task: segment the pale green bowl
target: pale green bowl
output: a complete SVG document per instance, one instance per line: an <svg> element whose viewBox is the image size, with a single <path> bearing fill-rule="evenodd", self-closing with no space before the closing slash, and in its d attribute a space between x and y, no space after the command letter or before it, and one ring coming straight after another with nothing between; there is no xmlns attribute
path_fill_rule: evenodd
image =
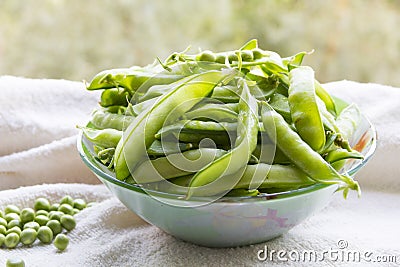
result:
<svg viewBox="0 0 400 267"><path fill-rule="evenodd" d="M269 240L286 232L320 209L327 205L336 189L336 185L325 185L319 184L296 190L271 194L264 194L254 197L224 197L211 203L207 197L195 197L188 202L177 195L143 189L138 185L132 185L116 179L113 173L95 159L92 144L80 133L77 144L80 155L84 162L93 172L123 204L147 222L182 240L209 247L232 247L253 244ZM363 161L357 160L348 162L342 170L353 176L365 165L375 151L376 145L376 131L367 118L363 116L361 124L351 141L352 145L358 148L365 157ZM199 207L182 207L195 203Z"/></svg>

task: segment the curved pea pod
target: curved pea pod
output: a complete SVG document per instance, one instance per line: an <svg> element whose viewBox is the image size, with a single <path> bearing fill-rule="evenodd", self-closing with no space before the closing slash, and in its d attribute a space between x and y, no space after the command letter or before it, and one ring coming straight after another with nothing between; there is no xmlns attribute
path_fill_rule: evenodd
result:
<svg viewBox="0 0 400 267"><path fill-rule="evenodd" d="M300 136L310 147L316 151L319 151L324 148L325 140L325 132L320 112L318 106L315 92L314 79L314 72L310 67L302 66L291 70L289 74L290 82L288 101L290 107L292 120Z"/></svg>
<svg viewBox="0 0 400 267"><path fill-rule="evenodd" d="M208 194L213 195L220 186L224 187L223 189L228 191L233 188L237 181L242 175L239 171L242 167L246 166L257 144L258 126L258 105L256 99L251 95L247 85L244 81L240 83L242 90L241 98L239 102L239 112L237 132L237 136L234 147L226 154L198 172L191 180L186 197L189 198L193 195L201 194ZM234 174L234 178L224 179L224 176L229 176ZM212 186L215 181L219 186Z"/></svg>
<svg viewBox="0 0 400 267"><path fill-rule="evenodd" d="M114 167L117 179L123 180L136 168L138 164L146 155L146 150L155 141L155 135L163 125L164 121L168 118L172 120L176 119L189 110L203 98L209 95L217 84L223 80L232 76L232 71L211 71L193 75L180 80L180 83L175 83L173 88L166 94L160 97L156 103L150 108L139 114L132 122L126 130L116 148Z"/></svg>
<svg viewBox="0 0 400 267"><path fill-rule="evenodd" d="M151 100L152 99L160 96L166 93L172 87L167 84L162 84L160 85L154 85L150 87L144 95L139 98L139 103L147 100Z"/></svg>
<svg viewBox="0 0 400 267"><path fill-rule="evenodd" d="M271 96L269 103L274 109L275 110L284 117L286 121L290 123L292 120L291 115L288 98L282 94L276 93Z"/></svg>
<svg viewBox="0 0 400 267"><path fill-rule="evenodd" d="M171 154L165 157L161 157L153 160L146 160L137 167L132 174L133 178L141 183L146 183L155 182L187 175L195 172L203 168L226 153L224 150L218 149L200 148L202 149L191 150L183 152L184 153Z"/></svg>
<svg viewBox="0 0 400 267"><path fill-rule="evenodd" d="M317 80L314 81L315 85L315 88L316 94L324 103L327 109L332 115L336 116L337 114L336 104L335 103L331 96L323 87Z"/></svg>
<svg viewBox="0 0 400 267"><path fill-rule="evenodd" d="M283 165L275 164L271 165L263 163L258 163L260 164L247 165L242 177L241 177L239 181L234 188L253 189L253 181L262 181L258 188L292 188L310 185L317 183L311 179L302 171L294 165Z"/></svg>
<svg viewBox="0 0 400 267"><path fill-rule="evenodd" d="M192 110L184 114L184 118L187 119L210 119L221 122L233 122L237 121L238 116L237 113L230 108L223 104L217 104L209 103L200 107L192 109Z"/></svg>
<svg viewBox="0 0 400 267"><path fill-rule="evenodd" d="M219 147L231 147L231 139L235 138L237 135L229 134L225 131L216 131L212 132L202 131L182 131L180 132L170 132L167 136L163 137L164 141L167 141L171 139L171 141L177 140L181 142L190 143L198 145L202 140L207 139L211 139ZM161 135L155 135L160 138L161 138Z"/></svg>
<svg viewBox="0 0 400 267"><path fill-rule="evenodd" d="M131 106L132 112L136 117L138 115L145 110L149 108L153 105L158 101L158 97L155 97L136 104Z"/></svg>
<svg viewBox="0 0 400 267"><path fill-rule="evenodd" d="M107 111L102 109L98 109L93 112L92 115L90 122L97 128L100 129L104 129L111 128L116 130L120 130L120 131L125 129L131 124L135 117L131 116L126 116L121 114L117 114L108 112Z"/></svg>
<svg viewBox="0 0 400 267"><path fill-rule="evenodd" d="M129 93L126 91L122 89L118 88L111 88L103 91L101 95L101 99L100 104L102 107L117 106L126 106L128 105Z"/></svg>
<svg viewBox="0 0 400 267"><path fill-rule="evenodd" d="M363 159L364 157L361 153L355 150L349 151L346 149L338 148L338 149L328 152L326 156L325 155L325 160L330 163L335 163L342 160L349 159Z"/></svg>
<svg viewBox="0 0 400 267"><path fill-rule="evenodd" d="M99 73L94 77L87 87L88 90L94 90L111 88L118 87L123 87L133 92L134 92L140 87L147 82L147 87L156 84L168 84L183 78L184 76L176 73L160 72L155 66L141 67L135 66L130 68L125 68L106 70Z"/></svg>
<svg viewBox="0 0 400 267"><path fill-rule="evenodd" d="M79 128L81 129L85 137L94 144L101 147L105 148L116 147L122 136L122 131L117 130L109 128L100 130L91 128L83 127Z"/></svg>
<svg viewBox="0 0 400 267"><path fill-rule="evenodd" d="M189 143L171 142L162 142L158 140L155 140L147 150L148 155L155 156L163 156L189 150L189 149L193 148L193 144Z"/></svg>
<svg viewBox="0 0 400 267"><path fill-rule="evenodd" d="M275 140L276 144L283 153L288 157L291 162L312 179L318 182L329 184L339 184L340 188L344 190L344 196L346 197L349 189L356 190L360 196L360 189L358 183L348 176L340 174L314 150L306 143L302 139L286 122L282 116L275 111L265 102L263 102L261 116L266 131L272 140Z"/></svg>

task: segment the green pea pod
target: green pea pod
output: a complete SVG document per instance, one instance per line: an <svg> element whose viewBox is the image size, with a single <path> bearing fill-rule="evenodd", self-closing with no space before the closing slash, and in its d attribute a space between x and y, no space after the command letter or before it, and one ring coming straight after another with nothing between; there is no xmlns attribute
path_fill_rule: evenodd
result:
<svg viewBox="0 0 400 267"><path fill-rule="evenodd" d="M136 104L134 105L132 105L132 109L133 113L137 116L138 115L145 110L153 105L158 101L158 97L155 97Z"/></svg>
<svg viewBox="0 0 400 267"><path fill-rule="evenodd" d="M258 105L256 100L250 93L250 91L245 81L241 82L242 91L241 98L239 102L239 112L237 134L237 138L233 149L226 154L198 172L193 178L190 183L187 198L189 198L194 194L196 194L196 187L201 187L209 184L221 177L233 174L235 173L238 180L241 175L238 171L247 164L257 144L258 124ZM235 179L231 179L225 184L222 185L226 187L221 190L228 190L232 189L235 183ZM216 193L213 190L219 190L219 188L213 188L209 190L210 194Z"/></svg>
<svg viewBox="0 0 400 267"><path fill-rule="evenodd" d="M253 180L262 181L258 188L277 188L298 187L310 185L315 183L315 181L309 178L305 173L295 166L291 165L281 165L277 164L271 165L263 163L258 163L260 164L247 165L243 175L239 181L234 187L237 188L250 189Z"/></svg>
<svg viewBox="0 0 400 267"><path fill-rule="evenodd" d="M192 119L211 119L220 122L233 122L237 121L237 117L238 117L237 113L230 108L225 105L221 104L216 104L210 103L202 106L198 108L193 109L190 111L184 114L184 118L189 120Z"/></svg>
<svg viewBox="0 0 400 267"><path fill-rule="evenodd" d="M284 117L286 121L290 123L292 120L291 115L288 98L282 94L276 93L271 96L269 103L276 111Z"/></svg>
<svg viewBox="0 0 400 267"><path fill-rule="evenodd" d="M289 76L290 80L289 95L288 99L291 112L292 120L300 136L310 147L316 151L319 151L324 148L325 140L325 131L323 125L322 118L318 106L315 92L314 79L314 72L310 67L304 66L303 66L290 70Z"/></svg>
<svg viewBox="0 0 400 267"><path fill-rule="evenodd" d="M344 189L344 196L346 196L349 189L356 190L360 196L360 189L358 183L348 176L340 174L314 150L302 140L302 139L287 123L282 116L275 111L265 102L263 102L261 116L266 131L272 140L276 140L276 144L289 159L295 165L312 179L318 182L329 184L340 184L340 189Z"/></svg>
<svg viewBox="0 0 400 267"><path fill-rule="evenodd" d="M103 71L96 75L87 87L88 90L94 90L111 88L118 87L122 87L134 92L140 87L147 82L147 87L156 84L168 84L176 81L185 77L181 74L158 71L160 70L153 66L143 68L135 66L131 68L113 69Z"/></svg>
<svg viewBox="0 0 400 267"><path fill-rule="evenodd" d="M334 163L339 161L352 158L355 159L363 159L364 157L361 153L355 150L353 150L349 152L348 150L340 148L336 149L329 152L328 152L326 156L325 155L325 160L330 163Z"/></svg>
<svg viewBox="0 0 400 267"><path fill-rule="evenodd" d="M94 144L98 146L100 146L104 148L116 147L122 136L122 131L117 130L108 128L109 129L101 129L101 130L90 128L84 127L79 128L81 129L85 137Z"/></svg>
<svg viewBox="0 0 400 267"><path fill-rule="evenodd" d="M331 96L323 87L317 80L314 81L315 85L315 88L316 94L324 103L327 109L332 115L336 116L337 114L336 104L335 103Z"/></svg>
<svg viewBox="0 0 400 267"><path fill-rule="evenodd" d="M180 132L170 132L168 136L163 136L163 141L169 141L171 138L171 142L175 140L186 143L191 143L197 146L202 140L207 139L211 139L219 147L231 147L231 138L234 138L234 135L222 131L218 132L216 131L212 132L202 131L182 131ZM155 135L160 138L161 138L161 135Z"/></svg>
<svg viewBox="0 0 400 267"><path fill-rule="evenodd" d="M107 89L102 92L101 97L100 105L103 107L116 106L127 106L128 104L129 93L126 91L122 89L116 88L110 88L112 89Z"/></svg>
<svg viewBox="0 0 400 267"><path fill-rule="evenodd" d="M111 128L116 130L120 130L120 131L125 129L131 124L135 117L131 116L125 116L121 114L116 114L108 112L107 111L102 109L97 109L99 110L95 110L92 114L91 122L96 128L100 129L104 129Z"/></svg>
<svg viewBox="0 0 400 267"><path fill-rule="evenodd" d="M218 149L213 149L203 148L199 149L186 151L181 154L180 153L167 155L169 157L162 157L152 160L146 160L137 167L132 174L133 179L141 181L139 183L147 183L159 181L166 179L169 179L187 175L195 172L203 168L209 164L214 160L221 157L222 155L226 154L226 151ZM190 162L190 168L187 168L188 164L187 162Z"/></svg>
<svg viewBox="0 0 400 267"><path fill-rule="evenodd" d="M250 189L252 190L244 189L232 189L232 190L228 192L225 196L228 197L246 197L257 196L260 192L256 189Z"/></svg>
<svg viewBox="0 0 400 267"><path fill-rule="evenodd" d="M210 131L215 132L236 132L237 128L237 123L225 122L204 121L194 120L181 120L174 124L166 126L162 128L156 133L155 138L159 139L163 136L172 133L178 134L182 131L189 132L195 132L200 131L206 132Z"/></svg>
<svg viewBox="0 0 400 267"><path fill-rule="evenodd" d="M142 160L146 153L147 148L154 142L156 134L162 126L167 117L171 119L177 118L190 109L204 97L209 95L217 84L228 77L232 76L233 72L229 71L224 72L220 71L211 71L192 75L181 80L181 83L175 83L173 88L164 95L160 97L158 101L150 108L139 114L132 122L124 133L122 138L118 144L116 150L114 163L116 178L122 180L129 176L130 170L134 170L139 162Z"/></svg>
<svg viewBox="0 0 400 267"><path fill-rule="evenodd" d="M192 148L193 148L193 144L189 143L185 143L167 142L162 142L158 140L155 140L147 150L148 155L155 156L163 156L171 154L178 153L182 151L186 151Z"/></svg>

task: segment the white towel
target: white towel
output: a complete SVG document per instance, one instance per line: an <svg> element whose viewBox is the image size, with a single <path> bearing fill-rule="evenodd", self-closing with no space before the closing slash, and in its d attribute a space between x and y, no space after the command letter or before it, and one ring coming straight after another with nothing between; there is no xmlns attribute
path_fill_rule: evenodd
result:
<svg viewBox="0 0 400 267"><path fill-rule="evenodd" d="M400 89L374 84L363 84L345 81L326 84L330 92L349 101L357 103L377 128L379 139L377 153L357 176L363 189L363 196L359 199L352 194L348 200L343 200L342 194L336 194L329 206L294 228L283 236L267 242L239 248L215 249L202 247L181 241L146 223L126 208L102 185L84 185L98 182L80 160L75 147L76 132L75 125L84 123L98 99L98 93L85 91L81 83L55 80L38 80L9 77L0 77L0 190L0 209L11 203L24 207L33 205L33 199L43 195L55 202L66 194L92 201L97 200L99 204L76 215L77 228L69 233L70 245L66 251L58 254L53 245L35 245L31 247L20 246L15 249L0 249L0 266L5 264L6 258L18 256L24 259L27 266L263 266L267 265L308 266L397 266L400 261L400 246L398 240L400 236L400 180L397 156L400 152L400 134L396 132L400 127ZM278 261L276 254L272 260L260 261L256 255L266 247L270 251L284 250L288 253L303 253L311 250L321 256L326 251L355 251L368 256L359 263L338 259L334 261L327 257L321 262ZM395 256L396 263L377 263L372 260L394 259L381 256ZM347 249L338 249L342 244L347 244Z"/></svg>

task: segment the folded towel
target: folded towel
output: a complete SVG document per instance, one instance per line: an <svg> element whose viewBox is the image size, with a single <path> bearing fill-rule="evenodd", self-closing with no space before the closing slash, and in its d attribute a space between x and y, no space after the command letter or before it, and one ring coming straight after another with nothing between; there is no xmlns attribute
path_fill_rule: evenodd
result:
<svg viewBox="0 0 400 267"><path fill-rule="evenodd" d="M7 258L17 256L23 258L28 266L230 266L263 266L267 265L308 266L354 266L354 262L340 258L329 259L327 254L322 262L299 261L280 261L275 253L273 260L260 261L257 256L263 250L284 250L291 254L313 251L320 256L326 251L355 251L362 254L361 265L380 266L372 260L383 260L377 256L396 256L397 265L400 261L400 248L398 244L400 217L400 189L399 168L396 157L400 152L400 135L397 131L400 127L400 89L374 84L363 84L346 81L330 83L325 85L330 92L348 101L357 103L377 128L379 140L376 154L362 171L356 177L363 189L363 195L359 200L353 193L345 202L340 194L336 194L328 207L294 228L289 233L268 242L239 248L215 249L201 247L181 241L146 223L126 208L102 185L85 185L98 182L79 158L75 145L77 132L75 124L85 124L99 97L97 92L86 92L81 83L68 81L26 79L7 76L0 78L0 190L0 209L11 203L24 207L33 205L33 199L43 195L55 202L66 194L92 201L97 200L99 204L76 215L78 226L68 234L71 240L68 249L62 253L57 253L53 245L35 245L31 247L20 246L12 250L0 249L0 265L4 265ZM396 266L396 263L385 262L385 266ZM341 247L347 244L347 250Z"/></svg>
<svg viewBox="0 0 400 267"><path fill-rule="evenodd" d="M87 121L92 110L96 105L99 99L99 92L86 92L83 83L63 80L39 79L30 79L8 76L1 76L0 82L0 189L15 188L24 185L34 185L40 183L73 182L98 183L98 181L90 171L85 167L76 151L76 136L78 132L76 125L84 125Z"/></svg>

